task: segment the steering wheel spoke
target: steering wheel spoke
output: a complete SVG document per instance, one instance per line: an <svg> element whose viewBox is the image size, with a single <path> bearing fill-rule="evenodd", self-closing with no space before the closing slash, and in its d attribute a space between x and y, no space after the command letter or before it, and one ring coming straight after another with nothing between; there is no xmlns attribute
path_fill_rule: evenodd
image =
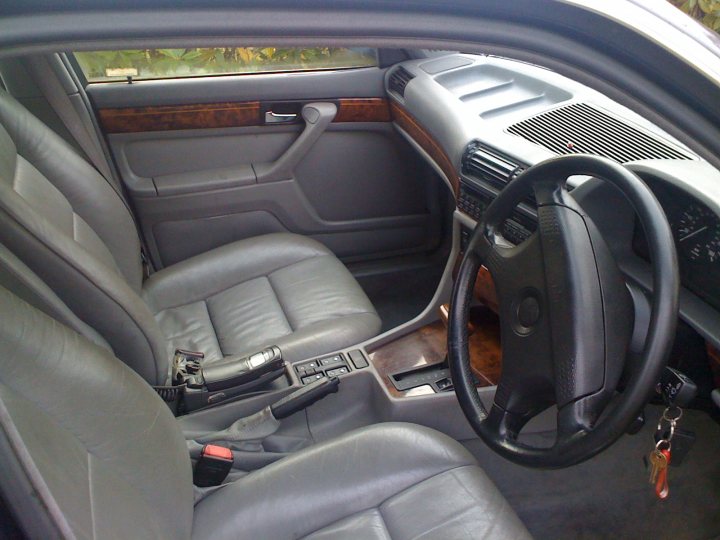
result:
<svg viewBox="0 0 720 540"><path fill-rule="evenodd" d="M539 235L535 234L518 246L510 248L495 245L486 259L486 265L493 279L498 300L502 345L502 372L495 398L495 405L505 411L525 417L531 413L535 414L552 403L554 398L551 329L548 318L545 314L547 307L547 297L544 290L545 272Z"/></svg>

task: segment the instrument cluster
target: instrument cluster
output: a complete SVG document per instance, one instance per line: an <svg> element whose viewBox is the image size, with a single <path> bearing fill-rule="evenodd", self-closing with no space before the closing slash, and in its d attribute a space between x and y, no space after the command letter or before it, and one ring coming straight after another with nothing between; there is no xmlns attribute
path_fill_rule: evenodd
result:
<svg viewBox="0 0 720 540"><path fill-rule="evenodd" d="M720 311L720 216L703 203L679 188L653 178L644 178L664 209L672 230L678 255L682 285ZM645 259L649 259L648 249L642 227L636 223L633 246L636 253Z"/></svg>

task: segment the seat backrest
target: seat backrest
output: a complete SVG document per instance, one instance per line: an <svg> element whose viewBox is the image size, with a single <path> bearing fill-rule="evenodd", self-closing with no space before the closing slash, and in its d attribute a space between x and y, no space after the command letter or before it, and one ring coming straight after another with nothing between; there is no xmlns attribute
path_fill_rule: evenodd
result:
<svg viewBox="0 0 720 540"><path fill-rule="evenodd" d="M5 288L16 296L43 312L64 325L82 335L91 341L111 351L109 344L91 327L78 318L44 282L12 253L0 243L0 287Z"/></svg>
<svg viewBox="0 0 720 540"><path fill-rule="evenodd" d="M139 238L131 215L119 195L71 146L31 114L7 93L0 90L0 241L57 293L66 305L81 319L100 333L119 357L152 384L163 384L167 381L171 352L152 314L140 296L142 281Z"/></svg>
<svg viewBox="0 0 720 540"><path fill-rule="evenodd" d="M183 436L170 410L146 383L110 353L57 322L0 287L0 405L0 493L30 537L127 538L190 538L192 525L193 497L191 464Z"/></svg>

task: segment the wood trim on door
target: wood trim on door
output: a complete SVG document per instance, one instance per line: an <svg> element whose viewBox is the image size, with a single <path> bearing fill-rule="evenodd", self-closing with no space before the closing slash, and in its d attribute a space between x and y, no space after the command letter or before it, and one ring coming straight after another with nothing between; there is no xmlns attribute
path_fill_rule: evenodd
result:
<svg viewBox="0 0 720 540"><path fill-rule="evenodd" d="M110 134L121 133L161 131L169 130L244 127L265 125L261 113L261 101L230 102L183 105L157 106L122 108L105 108L97 110L100 123L105 132ZM390 122L391 116L388 101L383 98L344 98L340 99L317 101L332 101L338 105L338 112L333 122Z"/></svg>

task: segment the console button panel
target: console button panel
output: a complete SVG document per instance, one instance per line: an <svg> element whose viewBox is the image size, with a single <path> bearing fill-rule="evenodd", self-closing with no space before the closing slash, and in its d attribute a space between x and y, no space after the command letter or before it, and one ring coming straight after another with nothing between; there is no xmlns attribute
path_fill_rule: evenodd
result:
<svg viewBox="0 0 720 540"><path fill-rule="evenodd" d="M326 377L330 377L342 375L349 373L351 369L342 352L334 355L306 361L298 363L293 366L297 374L303 385L306 385Z"/></svg>
<svg viewBox="0 0 720 540"><path fill-rule="evenodd" d="M460 192L458 200L458 208L463 212L473 218L475 221L480 222L487 208L495 197L469 185L465 182L461 182ZM517 209L512 214L511 218L506 221L503 226L502 233L506 240L517 246L528 238L537 228L536 220Z"/></svg>

